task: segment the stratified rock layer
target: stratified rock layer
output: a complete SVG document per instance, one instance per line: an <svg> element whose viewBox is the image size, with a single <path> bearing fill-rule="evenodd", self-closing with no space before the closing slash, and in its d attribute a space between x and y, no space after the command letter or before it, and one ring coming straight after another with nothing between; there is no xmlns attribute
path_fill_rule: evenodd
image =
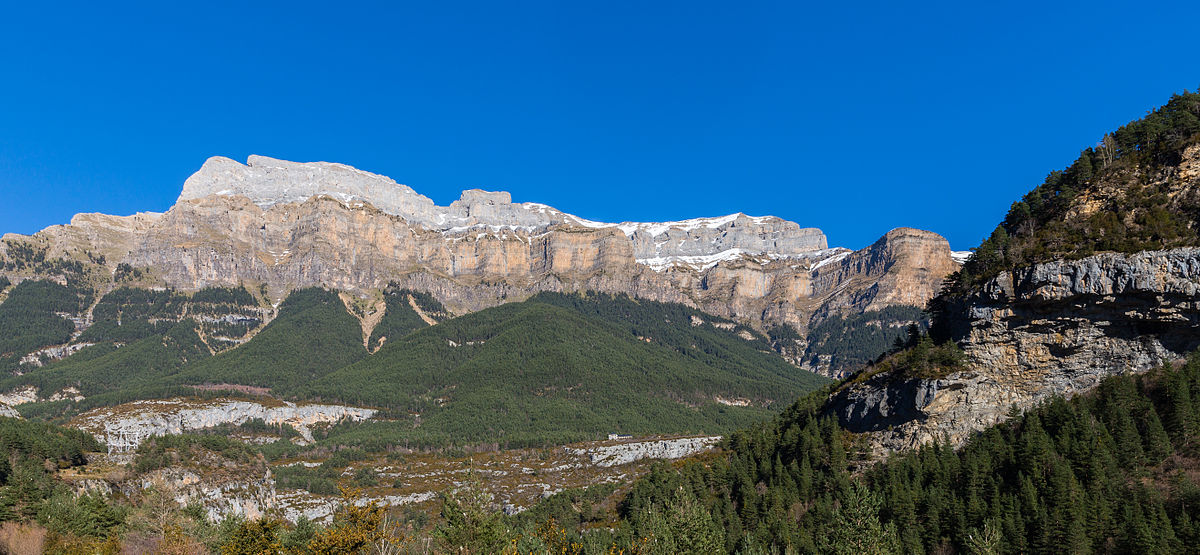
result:
<svg viewBox="0 0 1200 555"><path fill-rule="evenodd" d="M77 416L71 426L91 432L101 442L109 442L115 430L126 430L137 442L149 437L177 434L212 428L226 424L237 426L251 420L260 420L270 425L290 425L307 441L313 440L311 428L317 425L329 425L344 421L361 421L374 417L376 410L338 405L304 404L273 401L266 404L252 401L218 399L202 401L183 399L137 401L113 407L97 408Z"/></svg>
<svg viewBox="0 0 1200 555"><path fill-rule="evenodd" d="M211 158L187 181L177 204L164 214L142 214L125 218L99 215L78 215L70 225L51 227L31 237L8 235L7 240L32 244L47 256L95 261L98 253L110 272L120 263L150 270L141 285L193 290L211 286L264 286L274 301L296 287L319 286L362 292L383 288L390 282L429 292L455 313L469 312L545 291L599 291L683 304L762 327L787 323L803 332L814 319L834 312L859 311L899 304L923 305L938 289L943 277L956 269L947 241L934 233L904 228L894 230L864 250L830 249L822 232L774 217L752 217L741 214L676 222L608 224L586 220L537 203L512 203L509 193L468 190L447 208L390 179L338 164L287 162L253 155L246 165L224 158ZM11 273L17 282L29 275ZM1 259L7 244L0 241Z"/></svg>
<svg viewBox="0 0 1200 555"><path fill-rule="evenodd" d="M969 358L969 369L937 380L898 381L882 375L839 393L829 405L850 430L875 432L876 444L884 450L909 448L944 436L959 444L976 431L1002 420L1013 405L1023 409L1056 395L1070 395L1093 388L1107 376L1143 371L1178 359L1200 346L1200 248L1186 248L1124 255L1108 253L1077 260L1046 263L1015 272L1005 272L985 285L980 292L948 311L949 326Z"/></svg>

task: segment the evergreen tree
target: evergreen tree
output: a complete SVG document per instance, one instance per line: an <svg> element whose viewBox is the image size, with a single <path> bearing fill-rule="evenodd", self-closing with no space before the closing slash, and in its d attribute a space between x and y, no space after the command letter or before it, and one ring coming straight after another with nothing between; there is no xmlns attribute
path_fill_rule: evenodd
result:
<svg viewBox="0 0 1200 555"><path fill-rule="evenodd" d="M854 483L843 496L841 505L835 512L833 521L823 537L822 552L841 555L885 555L899 552L899 541L895 527L891 524L885 525L879 520L879 514L882 503L880 496L859 483Z"/></svg>

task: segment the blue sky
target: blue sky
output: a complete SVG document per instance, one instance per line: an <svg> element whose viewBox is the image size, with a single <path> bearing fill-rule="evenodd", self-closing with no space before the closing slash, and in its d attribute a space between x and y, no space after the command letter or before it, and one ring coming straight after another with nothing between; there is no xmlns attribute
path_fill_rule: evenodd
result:
<svg viewBox="0 0 1200 555"><path fill-rule="evenodd" d="M1013 201L1110 130L1165 102L1172 93L1200 86L1200 64L1190 23L1200 20L1200 3L1012 2L882 3L689 2L319 3L188 3L11 5L0 23L0 232L30 233L84 211L121 214L169 208L187 177L212 155L244 160L251 153L301 161L337 161L392 177L445 205L470 187L511 191L515 201L539 201L594 220L664 220L731 213L772 214L825 230L832 245L863 247L893 227L910 226L941 232L957 250L971 248L993 228Z"/></svg>

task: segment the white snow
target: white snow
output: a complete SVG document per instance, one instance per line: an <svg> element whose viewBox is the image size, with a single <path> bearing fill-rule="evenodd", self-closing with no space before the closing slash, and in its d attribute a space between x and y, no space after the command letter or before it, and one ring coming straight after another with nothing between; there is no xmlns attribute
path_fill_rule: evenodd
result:
<svg viewBox="0 0 1200 555"><path fill-rule="evenodd" d="M552 207L544 204L532 202L526 202L521 204L522 208L529 210L536 210L539 214L556 213L559 212Z"/></svg>
<svg viewBox="0 0 1200 555"><path fill-rule="evenodd" d="M846 252L842 252L833 256L821 260L809 270L811 271L815 271L827 265L839 262L843 260L852 253L848 251Z"/></svg>
<svg viewBox="0 0 1200 555"><path fill-rule="evenodd" d="M582 218L572 215L568 215L569 218L579 225L590 228L605 228L617 226L617 224L593 221Z"/></svg>
<svg viewBox="0 0 1200 555"><path fill-rule="evenodd" d="M684 267L703 272L717 265L721 262L735 260L743 258L754 260L761 263L776 260L818 260L817 264L810 269L814 270L824 265L840 261L853 252L849 249L837 247L812 252L793 254L773 253L769 252L763 253L749 251L739 248L734 248L710 255L696 255L692 256L678 255L636 259L637 263L648 266L654 271L661 272L672 267Z"/></svg>
<svg viewBox="0 0 1200 555"><path fill-rule="evenodd" d="M648 266L656 272L660 272L672 266L687 266L699 271L704 271L715 266L720 262L741 258L746 252L738 247L710 255L682 256L672 256L636 259L638 263Z"/></svg>
<svg viewBox="0 0 1200 555"><path fill-rule="evenodd" d="M950 255L952 259L956 262L960 264L964 264L974 254L973 251L951 251Z"/></svg>
<svg viewBox="0 0 1200 555"><path fill-rule="evenodd" d="M772 218L772 216L762 216L754 217L739 213L716 217L707 217L676 221L660 222L625 222L615 225L628 236L632 236L635 232L642 231L653 237L665 233L671 229L679 229L688 231L703 227L714 229L727 225L740 217L747 217L756 224L761 224ZM615 224L605 224L610 226Z"/></svg>

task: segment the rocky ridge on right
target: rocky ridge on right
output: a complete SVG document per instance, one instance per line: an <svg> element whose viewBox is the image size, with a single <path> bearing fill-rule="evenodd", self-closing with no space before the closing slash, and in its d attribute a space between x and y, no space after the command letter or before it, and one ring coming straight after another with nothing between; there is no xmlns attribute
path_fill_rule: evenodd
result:
<svg viewBox="0 0 1200 555"><path fill-rule="evenodd" d="M960 362L914 370L897 365L912 348L878 361L838 387L824 408L851 431L865 433L874 451L880 455L938 441L961 446L975 433L1053 397L1086 394L1109 376L1142 372L1177 362L1200 347L1200 211L1200 133L1200 105L1191 94L1173 97L1171 103L1107 136L1062 172L1052 172L1045 182L1015 203L1002 224L975 251L962 270L947 278L945 289L928 305L935 320L926 346L939 343L943 353L959 352Z"/></svg>

